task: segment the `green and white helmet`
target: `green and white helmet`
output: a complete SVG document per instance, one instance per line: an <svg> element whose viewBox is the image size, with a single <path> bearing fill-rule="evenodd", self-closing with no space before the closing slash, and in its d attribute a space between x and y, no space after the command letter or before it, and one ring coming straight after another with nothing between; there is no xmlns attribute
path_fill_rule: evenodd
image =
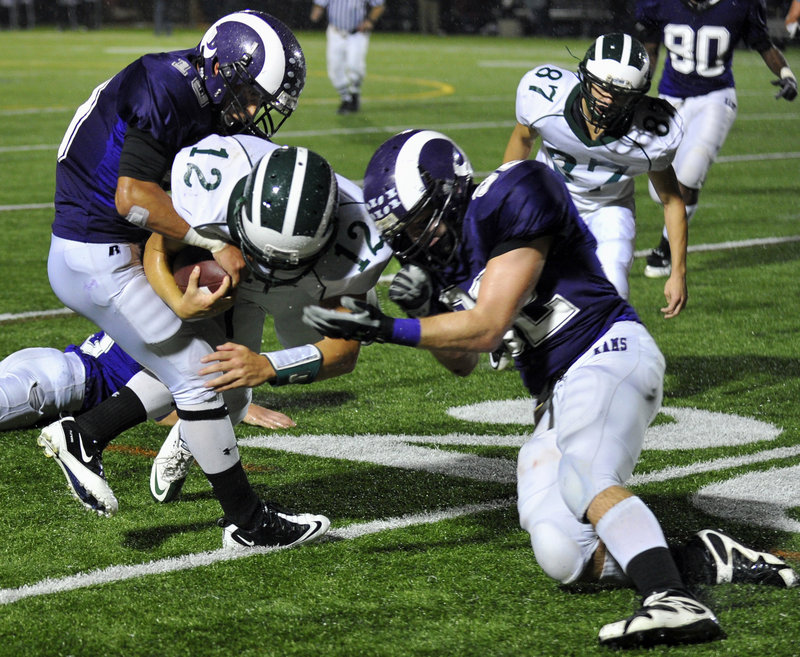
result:
<svg viewBox="0 0 800 657"><path fill-rule="evenodd" d="M283 146L264 156L253 168L234 194L232 210L227 217L232 236L239 245L249 268L256 278L269 285L282 285L294 283L309 271L323 254L335 234L336 216L338 205L338 186L332 167L323 157L305 148Z"/></svg>
<svg viewBox="0 0 800 657"><path fill-rule="evenodd" d="M586 53L578 68L578 73L581 83L581 96L585 103L589 113L585 118L597 127L607 129L623 124L630 116L638 99L647 93L650 87L649 57L644 47L639 41L627 34L621 33L612 33L598 37Z"/></svg>

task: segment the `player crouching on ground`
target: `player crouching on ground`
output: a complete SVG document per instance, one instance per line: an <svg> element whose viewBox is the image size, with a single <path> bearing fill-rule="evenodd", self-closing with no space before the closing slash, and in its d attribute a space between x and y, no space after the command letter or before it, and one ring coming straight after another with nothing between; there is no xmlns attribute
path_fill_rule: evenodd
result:
<svg viewBox="0 0 800 657"><path fill-rule="evenodd" d="M518 456L518 505L521 525L529 531L536 559L548 576L566 584L585 579L632 584L643 598L642 608L629 618L603 626L598 637L603 646L627 647L711 641L724 635L713 612L695 598L688 587L699 582L762 582L788 587L797 585L797 576L780 558L750 550L720 532L705 529L673 554L651 509L624 487L638 460L646 428L661 407L665 359L633 310L604 275L595 253L596 243L577 212L561 179L545 165L531 160L505 163L475 189L467 155L445 135L427 130L411 130L387 140L372 157L365 174L364 193L369 212L400 260L418 267L401 271L391 297L420 318L397 319L386 316L375 305L344 299L352 314L312 306L303 314L306 322L328 336L390 343L428 349L450 370L463 376L474 369L480 352L493 352L512 329L516 339L515 363L527 388L539 403L536 428Z"/></svg>

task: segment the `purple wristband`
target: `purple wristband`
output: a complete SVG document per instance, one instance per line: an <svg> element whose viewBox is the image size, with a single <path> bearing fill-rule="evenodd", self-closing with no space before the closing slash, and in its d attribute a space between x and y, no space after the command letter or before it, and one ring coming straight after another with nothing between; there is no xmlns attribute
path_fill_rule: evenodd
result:
<svg viewBox="0 0 800 657"><path fill-rule="evenodd" d="M414 347L419 344L421 337L421 327L419 319L405 319L399 318L393 320L391 342L395 344Z"/></svg>

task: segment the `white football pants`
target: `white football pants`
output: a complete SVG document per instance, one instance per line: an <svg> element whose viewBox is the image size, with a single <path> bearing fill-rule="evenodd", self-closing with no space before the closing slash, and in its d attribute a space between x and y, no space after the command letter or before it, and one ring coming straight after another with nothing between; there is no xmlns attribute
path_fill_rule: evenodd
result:
<svg viewBox="0 0 800 657"><path fill-rule="evenodd" d="M366 74L366 62L370 32L362 32L348 33L329 24L326 33L327 38L326 55L328 77L336 90L344 100L353 94L359 93Z"/></svg>
<svg viewBox="0 0 800 657"><path fill-rule="evenodd" d="M621 206L607 206L581 215L584 222L597 241L596 253L605 275L615 287L619 295L627 300L629 296L629 274L633 264L636 230L634 210Z"/></svg>
<svg viewBox="0 0 800 657"><path fill-rule="evenodd" d="M221 408L224 402L222 395L207 388L202 384L218 375L200 376L200 358L215 351L209 344L217 345L224 341L224 336L201 335L198 330L211 330L215 322L194 323L181 321L148 284L142 265L140 247L126 243L96 244L77 242L52 236L48 265L48 275L54 292L64 304L92 321L114 339L126 352L167 386L180 412L201 413ZM184 422L183 433L188 446L204 472L211 474L229 469L240 460L232 425L229 419L223 422L208 419Z"/></svg>
<svg viewBox="0 0 800 657"><path fill-rule="evenodd" d="M600 542L596 531L583 517L595 495L612 486L623 486L632 473L641 452L645 430L660 409L663 392L664 358L651 336L641 324L634 322L616 322L555 384L547 409L518 455L518 508L521 526L529 532L536 559L547 575L563 583L575 582L584 572Z"/></svg>
<svg viewBox="0 0 800 657"><path fill-rule="evenodd" d="M711 167L724 143L737 115L737 96L734 88L728 88L685 99L666 96L661 96L675 107L683 125L684 134L676 153L673 165L678 181L685 187L698 190L702 188ZM649 188L651 197L656 202L661 202L651 184Z"/></svg>

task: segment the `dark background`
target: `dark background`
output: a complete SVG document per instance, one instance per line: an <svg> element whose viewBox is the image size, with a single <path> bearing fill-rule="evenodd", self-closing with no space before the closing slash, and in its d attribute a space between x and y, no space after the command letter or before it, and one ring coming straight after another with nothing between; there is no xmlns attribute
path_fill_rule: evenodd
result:
<svg viewBox="0 0 800 657"><path fill-rule="evenodd" d="M440 0L440 27L443 34L476 34L510 36L536 35L547 36L590 36L614 30L633 31L633 0ZM26 29L30 24L68 29L96 29L106 26L139 25L154 25L156 0L0 0L0 29ZM246 2L231 0L164 0L167 22L166 33L174 27L202 29L222 15L241 9L250 8L265 11L281 19L294 29L324 29L312 25L308 19L312 0L253 0ZM417 30L417 2L413 0L387 0L387 9L377 29L397 32ZM783 20L791 0L767 0L768 20L771 34L777 43L783 44L788 36L783 29Z"/></svg>

